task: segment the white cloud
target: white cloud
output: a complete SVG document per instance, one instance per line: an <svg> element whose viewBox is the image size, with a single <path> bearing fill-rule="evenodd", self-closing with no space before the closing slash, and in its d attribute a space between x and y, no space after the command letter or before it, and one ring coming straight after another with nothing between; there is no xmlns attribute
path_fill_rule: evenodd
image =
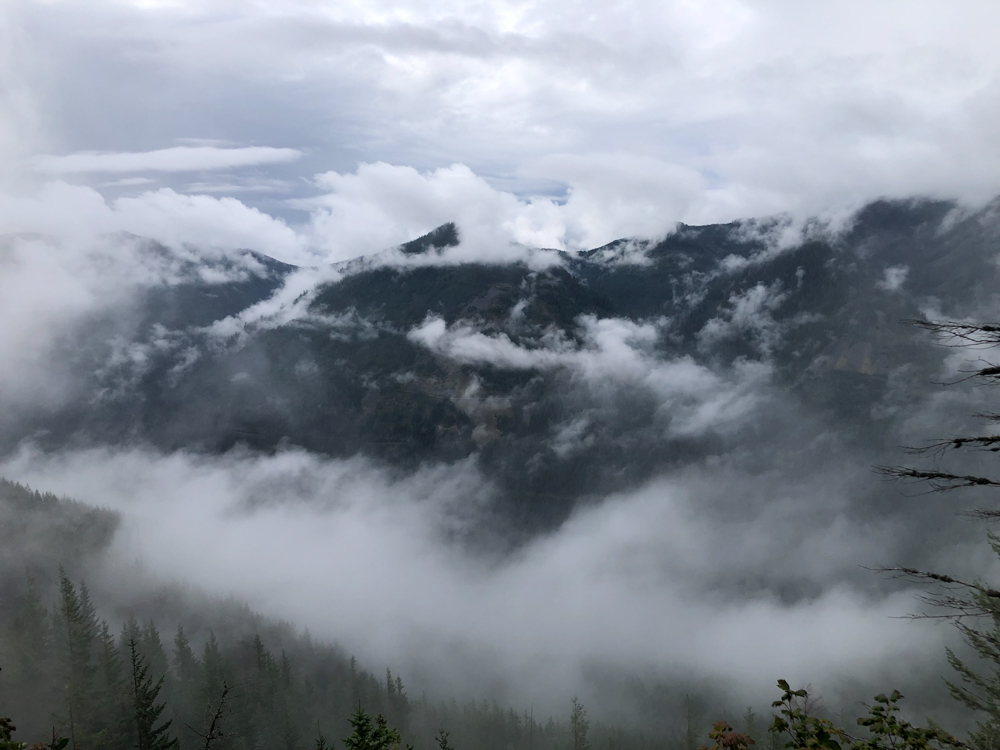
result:
<svg viewBox="0 0 1000 750"><path fill-rule="evenodd" d="M314 246L332 260L341 260L375 252L417 237L449 221L458 221L464 246L483 256L511 254L510 244L517 243L538 247L562 247L565 230L559 208L549 199L521 199L510 193L495 189L464 165L458 164L424 173L408 167L377 163L360 165L354 174L324 173L316 177L317 186L325 193L299 204L312 210L310 229Z"/></svg>
<svg viewBox="0 0 1000 750"><path fill-rule="evenodd" d="M904 265L887 267L883 273L883 279L876 284L877 288L890 292L899 291L905 282L909 272L909 267Z"/></svg>
<svg viewBox="0 0 1000 750"><path fill-rule="evenodd" d="M4 419L20 409L57 404L73 393L81 378L71 353L74 341L100 346L92 336L106 337L121 360L143 356L131 343L133 317L130 312L135 295L146 288L195 280L211 283L240 280L266 272L255 259L208 248L179 248L167 253L150 247L148 241L136 237L93 233L80 236L10 235L0 238L0 373ZM107 209L96 194L90 197L97 208ZM81 212L92 221L95 211ZM33 208L25 202L20 208Z"/></svg>
<svg viewBox="0 0 1000 750"><path fill-rule="evenodd" d="M318 2L232 4L225 0L155 4L96 4L75 0L48 4L19 0L5 4L4 100L0 124L15 166L19 155L75 151L42 163L59 170L247 167L251 163L297 177L325 174L313 239L334 260L385 248L450 219L474 227L499 228L489 241L572 248L600 245L623 235L663 235L678 221L704 223L786 211L799 216L844 209L879 196L933 195L980 202L1000 191L1000 144L994 124L999 113L1000 53L990 32L1000 21L1000 8L993 3L847 2L819 9L785 1L626 2L611 9L596 0L535 5L508 0L481 7L453 1L431 7L412 1L334 7ZM265 162L299 155L294 149L222 148L245 142L310 144L297 164ZM310 198L307 180L289 180L294 198ZM213 191L231 185L254 199L239 179L212 182ZM185 138L182 148L158 149Z"/></svg>
<svg viewBox="0 0 1000 750"><path fill-rule="evenodd" d="M825 474L821 502L804 503L796 490L759 482L741 496L754 512L714 513L711 503L720 502L746 477L727 476L724 468L654 482L579 512L558 532L538 538L501 562L446 540L475 524L479 510L474 500L492 492L470 465L427 466L401 479L360 460L332 461L292 450L266 457L231 455L219 458L103 450L47 455L27 447L0 464L0 475L121 511L124 521L109 571L91 586L120 595L132 587L136 558L155 581L195 581L213 595L246 597L253 607L308 627L313 634L336 639L371 664L391 664L413 686L412 674L426 675L425 687L473 697L507 686L512 700L551 710L574 692L586 691L585 668L608 664L635 674L709 676L737 692L756 697L779 676L823 688L889 673L894 681L928 665L944 633L890 618L911 610L910 592L874 598L845 583L831 585L817 595L784 602L747 581L829 581L882 554L889 534L880 522L863 528L844 515L844 475Z"/></svg>
<svg viewBox="0 0 1000 750"><path fill-rule="evenodd" d="M502 369L525 370L566 369L593 391L610 393L623 388L641 388L655 394L659 403L658 410L668 423L670 433L676 435L699 435L712 430L725 430L740 422L761 403L770 373L769 366L759 363L739 362L729 377L712 371L686 356L665 359L653 349L660 335L655 326L621 319L582 316L578 321L582 344L576 344L555 331L545 335L531 348L514 343L506 334L486 335L463 323L448 327L441 318L429 318L407 336L440 355L462 364L489 365Z"/></svg>
<svg viewBox="0 0 1000 750"><path fill-rule="evenodd" d="M195 147L181 146L140 153L109 153L87 152L58 156L46 155L35 158L36 167L40 172L57 175L83 173L157 171L162 172L204 171L239 168L247 166L288 162L301 158L302 152L295 149L264 147L224 148L205 146Z"/></svg>
<svg viewBox="0 0 1000 750"><path fill-rule="evenodd" d="M175 246L187 244L204 248L244 248L258 250L279 259L293 262L310 260L303 239L282 221L230 197L219 198L203 195L186 196L167 188L117 198L109 203L95 189L59 182L45 183L34 195L0 193L0 233L33 232L86 242L102 234L125 231Z"/></svg>

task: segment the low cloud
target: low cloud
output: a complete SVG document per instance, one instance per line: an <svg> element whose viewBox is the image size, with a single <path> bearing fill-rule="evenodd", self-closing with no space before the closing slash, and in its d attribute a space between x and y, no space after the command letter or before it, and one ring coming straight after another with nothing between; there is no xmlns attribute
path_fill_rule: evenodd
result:
<svg viewBox="0 0 1000 750"><path fill-rule="evenodd" d="M104 450L48 455L27 447L0 463L0 475L121 511L123 524L100 591L127 590L136 558L156 582L193 581L211 594L244 598L265 613L290 619L323 638L335 638L370 663L387 663L435 691L479 695L490 689L502 699L554 708L575 691L586 695L588 670L613 668L626 673L716 680L738 696L758 698L778 676L828 689L845 680L903 678L940 661L941 632L891 618L913 608L910 591L878 596L842 580L847 569L883 559L888 521L860 526L843 514L851 483L824 473L825 488L780 486L761 479L742 495L754 512L725 513L731 486L747 479L723 466L658 480L579 511L561 528L499 561L459 542L493 491L470 463L430 466L397 479L362 459L332 461L292 450L269 457L234 454L218 458ZM782 587L799 580L822 588L807 596L782 596Z"/></svg>
<svg viewBox="0 0 1000 750"><path fill-rule="evenodd" d="M761 402L771 369L764 363L738 362L730 374L719 374L687 357L665 358L654 349L661 335L654 324L612 318L602 319L583 315L578 321L579 344L556 330L544 335L531 347L516 344L506 334L486 335L465 322L449 327L441 318L430 318L407 335L410 339L457 363L517 370L541 370L566 369L592 391L612 393L620 389L642 388L656 396L659 411L669 423L669 433L680 436L695 435L739 423Z"/></svg>
<svg viewBox="0 0 1000 750"><path fill-rule="evenodd" d="M177 247L188 245L202 248L253 249L280 259L294 262L312 259L301 236L284 222L233 198L180 194L169 188L143 192L135 196L123 196L109 201L93 188L57 181L47 183L34 193L0 193L0 233L36 233L61 238L71 244L86 244L105 234L127 232Z"/></svg>
<svg viewBox="0 0 1000 750"><path fill-rule="evenodd" d="M130 311L137 295L152 287L169 286L192 281L210 284L244 280L267 272L253 256L226 253L208 248L168 250L136 236L110 235L72 238L25 234L0 237L0 336L0 380L5 414L33 405L56 403L70 394L81 373L73 371L76 346L102 346L110 341L119 358L134 358L138 352L131 343L133 321Z"/></svg>
<svg viewBox="0 0 1000 750"><path fill-rule="evenodd" d="M266 147L223 148L208 146L180 146L145 152L84 152L58 156L48 155L36 157L35 162L36 168L42 173L58 175L83 173L128 172L154 171L161 172L208 171L259 165L282 163L296 160L302 157L302 152L295 149Z"/></svg>

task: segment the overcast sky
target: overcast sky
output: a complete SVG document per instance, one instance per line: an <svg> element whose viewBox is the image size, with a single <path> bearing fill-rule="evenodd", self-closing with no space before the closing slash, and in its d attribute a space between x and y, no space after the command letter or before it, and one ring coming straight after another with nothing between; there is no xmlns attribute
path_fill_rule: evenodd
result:
<svg viewBox="0 0 1000 750"><path fill-rule="evenodd" d="M1000 195L1000 1L576 0L461 2L454 0L0 0L0 232L41 232L62 239L0 243L0 404L63 391L50 372L55 343L90 313L121 304L127 290L166 281L143 265L163 260L94 236L123 230L178 246L256 249L285 260L313 264L376 252L455 220L464 240L448 262L552 258L511 245L587 249L623 236L662 236L680 221L697 224L776 214L839 217L874 197L936 196L977 204ZM815 507L840 513L868 480L867 460L845 455L841 465L806 488L759 482L759 521L728 520L725 528L696 514L706 498L744 498L747 481L737 465L661 478L588 509L496 570L471 569L474 560L440 543L436 504L467 496L486 482L467 465L425 468L410 485L397 485L362 460L330 461L292 451L269 458L164 456L139 451L45 454L28 446L0 463L1 475L127 511L122 555L142 545L153 567L205 584L213 593L239 592L258 606L401 661L413 651L413 633L440 627L440 612L451 615L442 640L423 654L430 663L465 635L475 647L486 644L542 688L567 677L541 656L573 664L580 654L602 654L626 666L702 662L707 671L767 686L778 668L798 680L827 671L849 673L915 664L913 653L940 660L940 631L925 636L886 618L911 608L908 592L878 598L840 583L886 550L887 526L810 515ZM767 385L767 368L746 367L726 379L685 361L657 361L640 347L656 337L650 323L581 320L587 351L560 340L550 350L528 350L465 326L428 318L410 339L455 362L525 369L567 368L609 388L647 386L662 403L681 404L680 428L693 434L718 413L733 419L751 415ZM717 583L732 573L774 570L773 549L784 550L783 565L821 584L823 595L787 606L775 596L724 602ZM295 486L302 476L345 506L288 506L237 518L231 511L260 488ZM347 570L355 549L397 539L363 577L336 577L326 571ZM781 296L762 287L703 335L723 337L744 302L764 319ZM658 535L663 528L708 550L697 577ZM286 555L278 563L258 554L268 534L294 546L304 539L327 556ZM337 269L299 272L275 300L302 299L296 279L333 280ZM893 266L882 283L887 294L906 284L906 266ZM361 605L388 585L401 593L371 612ZM549 608L552 618L522 622L523 607ZM803 659L811 640L831 644ZM630 624L621 638L614 633L614 617ZM333 614L330 601L359 603Z"/></svg>
<svg viewBox="0 0 1000 750"><path fill-rule="evenodd" d="M6 0L0 7L0 150L6 194L0 203L0 231L47 230L70 219L73 230L160 233L165 241L247 246L290 259L345 258L398 243L450 219L482 229L497 241L572 248L598 245L623 235L657 235L679 222L704 223L770 213L836 213L873 197L927 194L980 202L1000 193L1000 44L1000 4L994 2L784 2L780 0L469 2L270 0Z"/></svg>

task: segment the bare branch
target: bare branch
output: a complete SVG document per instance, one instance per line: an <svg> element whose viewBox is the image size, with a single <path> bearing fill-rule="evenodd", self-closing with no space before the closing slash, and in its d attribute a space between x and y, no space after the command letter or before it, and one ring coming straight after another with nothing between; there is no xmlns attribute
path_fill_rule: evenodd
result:
<svg viewBox="0 0 1000 750"><path fill-rule="evenodd" d="M216 709L212 717L210 724L206 733L204 734L195 730L191 726L186 724L196 735L205 740L205 750L211 750L212 743L227 736L222 732L221 725L222 720L227 715L225 711L225 706L228 695L231 691L231 687L224 681L220 698Z"/></svg>
<svg viewBox="0 0 1000 750"><path fill-rule="evenodd" d="M1000 345L1000 325L975 323L964 323L952 321L931 321L923 319L911 319L903 322L911 324L930 332L942 341L945 346L961 347L965 348L994 347Z"/></svg>
<svg viewBox="0 0 1000 750"><path fill-rule="evenodd" d="M984 451L995 452L1000 451L1000 435L987 435L983 436L959 437L948 439L940 439L921 447L903 447L904 452L913 455L919 455L929 453L940 454L947 450L956 450L969 447Z"/></svg>
<svg viewBox="0 0 1000 750"><path fill-rule="evenodd" d="M931 487L931 491L938 492L970 487L1000 487L1000 480L971 475L960 475L934 470L921 470L907 467L891 466L875 466L874 471L888 479L918 482L925 482Z"/></svg>
<svg viewBox="0 0 1000 750"><path fill-rule="evenodd" d="M991 598L1000 599L1000 591L975 583L966 582L951 576L920 570L913 568L897 566L887 566L871 569L875 572L890 574L896 577L904 577L923 582L932 581L936 583L960 588L976 592Z"/></svg>

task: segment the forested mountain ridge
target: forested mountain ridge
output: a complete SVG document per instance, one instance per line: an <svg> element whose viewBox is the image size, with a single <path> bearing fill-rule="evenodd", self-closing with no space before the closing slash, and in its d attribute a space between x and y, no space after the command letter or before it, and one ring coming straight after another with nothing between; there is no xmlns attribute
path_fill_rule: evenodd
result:
<svg viewBox="0 0 1000 750"><path fill-rule="evenodd" d="M166 450L224 451L238 444L267 452L285 444L338 457L362 453L405 468L425 460L453 460L472 456L520 514L545 525L562 518L580 495L623 487L696 456L723 449L734 424L690 425L699 394L657 392L656 367L689 365L736 393L751 377L790 393L806 407L878 442L885 429L870 419L903 367L936 367L941 355L918 344L900 321L934 310L958 318L993 303L998 203L972 214L940 201L882 202L865 207L837 232L818 224L793 233L783 221L748 221L700 227L682 226L660 242L624 240L577 255L549 252L541 262L451 263L444 254L460 241L460 230L449 224L400 248L396 256L370 258L314 270L293 268L253 253L217 258L205 266L152 243L143 244L144 261L171 269L166 282L145 286L123 320L92 320L64 350L77 374L72 395L60 405L8 415L0 436L8 450L26 437L43 446L144 443ZM608 361L623 352L641 372L627 372ZM598 380L620 380L624 387L609 395Z"/></svg>
<svg viewBox="0 0 1000 750"><path fill-rule="evenodd" d="M123 750L134 747L163 748L280 748L291 750L314 746L318 736L337 743L351 732L349 721L360 705L370 716L381 715L412 744L431 748L444 727L453 746L503 750L566 743L571 731L566 722L471 697L448 702L409 697L402 678L386 668L383 676L368 670L336 644L320 642L288 623L263 617L238 601L213 599L190 590L153 585L117 594L117 602L95 596L81 577L99 571L118 524L118 515L0 479L0 718L14 717L16 741L40 743L57 734L70 740L69 747ZM649 690L641 728L593 723L591 738L639 749L657 747L667 738L682 709L679 695L666 697ZM699 712L695 731L700 732L706 716Z"/></svg>
<svg viewBox="0 0 1000 750"><path fill-rule="evenodd" d="M362 455L355 463L331 461L331 472L383 472L387 494L397 494L408 479L428 484L472 467L493 486L460 480L440 494L453 503L470 486L496 504L484 516L491 533L505 533L504 518L536 540L561 527L574 508L655 477L694 475L691 504L714 530L727 521L732 557L690 565L676 539L687 528L679 514L638 516L654 553L645 559L664 576L734 602L779 602L776 615L823 598L823 587L860 577L851 554L826 554L809 529L848 518L859 528L892 514L892 503L868 503L867 484L838 484L826 509L816 488L828 475L867 465L914 434L912 419L926 413L944 430L930 394L948 359L903 319L925 316L989 319L996 309L998 203L973 214L941 202L913 201L868 205L840 230L767 221L679 229L661 241L623 240L579 255L527 249L517 259L487 263L448 255L462 248L460 228L450 224L382 255L322 268L294 268L249 251L229 254L167 248L135 237L114 238L112 248L131 262L129 295L82 317L57 340L52 361L64 363L63 390L45 399L24 399L0 415L3 448L18 477L68 468L100 505L87 465L135 476L116 488L118 508L168 507L143 522L170 521L173 502L191 512L212 502L225 531L260 508L305 499L334 534L353 509L329 494L349 485L310 478L309 462ZM4 680L24 682L12 694L37 696L17 710L25 726L39 729L66 708L64 621L75 616L92 659L80 673L90 681L102 655L123 665L135 641L144 664L165 677L163 697L177 721L203 727L170 696L181 673L162 644L179 625L205 682L213 636L222 661L243 687L244 710L264 718L243 723L239 746L301 744L329 716L343 724L357 700L386 711L402 686L367 675L356 685L350 658L241 606L162 587L116 559L116 581L135 579L101 604L84 585L115 538L120 517L7 483L0 486L5 642ZM525 746L524 732L565 732L513 711L412 703L412 729L425 745L445 719L463 742L483 731L475 747ZM667 692L612 671L610 678L642 716L630 746L682 731L687 672ZM475 530L479 515L457 520L408 499L434 516L425 529L399 524L430 547L404 547L403 567ZM208 477L191 497L128 498L153 454L166 458L158 482L180 469ZM938 517L911 511L893 519L893 554L927 548L925 531ZM651 508L682 507L678 491L654 486L640 504L604 503L628 522ZM210 476L215 456L233 476L288 456L288 467L267 466L245 486ZM324 565L324 541L304 555L299 571ZM627 589L636 571L626 565L616 579L595 566L596 575ZM780 531L757 546L749 518ZM17 662L29 643L43 669ZM188 543L183 528L164 535L165 544ZM618 547L597 551L618 571ZM526 579L514 578L512 603L517 608ZM786 564L774 566L772 544L781 544ZM636 551L632 536L620 538L627 557ZM359 506L382 502L362 491ZM388 502L378 512L406 509ZM375 551L383 541L363 536Z"/></svg>

